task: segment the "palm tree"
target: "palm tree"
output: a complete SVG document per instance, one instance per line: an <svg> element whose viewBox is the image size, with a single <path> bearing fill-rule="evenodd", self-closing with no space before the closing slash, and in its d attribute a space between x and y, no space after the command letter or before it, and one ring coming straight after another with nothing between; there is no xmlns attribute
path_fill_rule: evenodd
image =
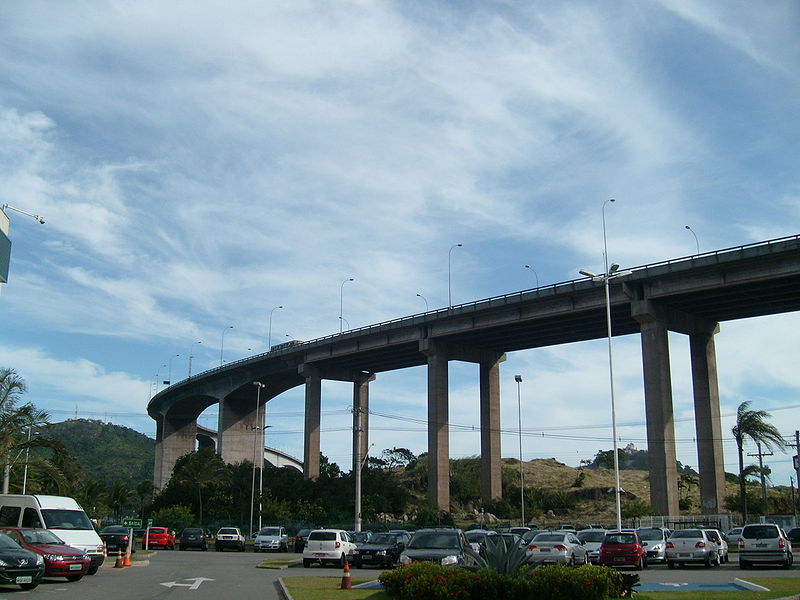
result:
<svg viewBox="0 0 800 600"><path fill-rule="evenodd" d="M18 376L15 370L11 368L0 368L0 410L4 407L6 403L14 405L27 390L24 380Z"/></svg>
<svg viewBox="0 0 800 600"><path fill-rule="evenodd" d="M220 484L228 484L230 480L230 473L220 456L210 449L204 448L190 455L185 463L178 472L177 467L174 476L180 484L197 488L199 507L199 525L203 524L203 517L202 490L210 486Z"/></svg>
<svg viewBox="0 0 800 600"><path fill-rule="evenodd" d="M28 403L16 408L16 398L7 396L3 407L0 411L0 458L3 464L3 476L2 493L7 494L9 489L11 469L15 461L19 459L26 448L43 445L41 440L35 438L28 440L28 433L31 429L48 424L49 420L49 414L36 408L33 404Z"/></svg>
<svg viewBox="0 0 800 600"><path fill-rule="evenodd" d="M143 520L144 514L145 505L148 500L152 501L153 496L155 491L155 487L152 480L142 480L136 487L136 494L138 497L140 504L140 511L139 515Z"/></svg>
<svg viewBox="0 0 800 600"><path fill-rule="evenodd" d="M737 443L739 467L739 488L743 519L747 523L747 504L745 484L744 447L745 437L756 443L761 443L770 451L774 448L785 449L785 443L777 428L764 420L770 417L768 412L761 410L750 410L750 401L745 401L738 406L736 423L731 430Z"/></svg>
<svg viewBox="0 0 800 600"><path fill-rule="evenodd" d="M121 481L116 481L108 493L107 498L109 506L114 512L116 522L119 523L122 510L130 504L133 497L133 493L126 483Z"/></svg>

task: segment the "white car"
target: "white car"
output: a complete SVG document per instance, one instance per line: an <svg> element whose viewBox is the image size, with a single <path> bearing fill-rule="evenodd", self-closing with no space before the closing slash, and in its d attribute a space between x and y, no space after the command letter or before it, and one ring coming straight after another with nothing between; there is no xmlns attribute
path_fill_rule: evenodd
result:
<svg viewBox="0 0 800 600"><path fill-rule="evenodd" d="M605 537L606 531L605 529L586 529L578 532L577 535L578 539L582 542L586 551L588 560L593 564L599 564L599 551Z"/></svg>
<svg viewBox="0 0 800 600"><path fill-rule="evenodd" d="M239 529L234 527L224 527L219 529L215 539L215 551L221 551L227 548L232 548L240 552L245 552L245 538Z"/></svg>
<svg viewBox="0 0 800 600"><path fill-rule="evenodd" d="M729 560L729 547L722 534L718 529L706 529L706 534L717 544L720 563L727 563Z"/></svg>
<svg viewBox="0 0 800 600"><path fill-rule="evenodd" d="M339 567L344 567L345 563L351 559L356 544L351 541L346 531L338 529L322 529L310 531L306 545L303 551L303 565L306 569L314 563L322 564L331 563Z"/></svg>
<svg viewBox="0 0 800 600"><path fill-rule="evenodd" d="M254 541L254 552L264 552L272 550L284 552L288 552L288 536L284 527L276 526L262 527L256 535Z"/></svg>

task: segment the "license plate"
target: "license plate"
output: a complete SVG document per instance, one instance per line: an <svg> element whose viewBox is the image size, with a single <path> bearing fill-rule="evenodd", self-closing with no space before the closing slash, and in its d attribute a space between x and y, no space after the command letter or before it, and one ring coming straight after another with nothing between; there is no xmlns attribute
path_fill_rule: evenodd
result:
<svg viewBox="0 0 800 600"><path fill-rule="evenodd" d="M16 585L17 584L25 584L32 583L32 576L17 576L15 580Z"/></svg>
<svg viewBox="0 0 800 600"><path fill-rule="evenodd" d="M766 543L757 543L756 542L755 547L762 548L768 547Z"/></svg>
<svg viewBox="0 0 800 600"><path fill-rule="evenodd" d="M691 554L689 553L679 553L677 556L680 558L691 558Z"/></svg>
<svg viewBox="0 0 800 600"><path fill-rule="evenodd" d="M315 555L313 556L318 557L325 557L326 555L325 553L317 552L313 554Z"/></svg>
<svg viewBox="0 0 800 600"><path fill-rule="evenodd" d="M625 557L614 557L614 562L623 562L625 561Z"/></svg>
<svg viewBox="0 0 800 600"><path fill-rule="evenodd" d="M82 569L82 565L80 564L70 564L69 566L69 570L74 571L78 571Z"/></svg>
<svg viewBox="0 0 800 600"><path fill-rule="evenodd" d="M539 552L547 553L551 552L549 548L543 548L539 550L541 551Z"/></svg>

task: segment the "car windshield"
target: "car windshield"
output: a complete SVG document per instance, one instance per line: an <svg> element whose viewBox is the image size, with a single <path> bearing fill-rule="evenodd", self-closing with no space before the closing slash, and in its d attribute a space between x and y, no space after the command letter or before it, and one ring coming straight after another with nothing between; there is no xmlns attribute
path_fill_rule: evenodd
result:
<svg viewBox="0 0 800 600"><path fill-rule="evenodd" d="M441 532L423 532L415 534L408 546L409 548L424 549L455 549L460 547L457 533Z"/></svg>
<svg viewBox="0 0 800 600"><path fill-rule="evenodd" d="M20 532L25 542L29 544L64 544L64 542L57 536L48 530L38 529L34 530L24 531Z"/></svg>
<svg viewBox="0 0 800 600"><path fill-rule="evenodd" d="M541 533L541 530L532 530L523 534L522 538L525 542L529 542L533 539L540 533Z"/></svg>
<svg viewBox="0 0 800 600"><path fill-rule="evenodd" d="M664 540L664 534L662 530L656 529L641 529L636 531L642 540L650 541L657 540Z"/></svg>
<svg viewBox="0 0 800 600"><path fill-rule="evenodd" d="M563 542L565 538L565 534L553 533L541 533L536 535L533 541L538 542Z"/></svg>
<svg viewBox="0 0 800 600"><path fill-rule="evenodd" d="M41 512L45 522L45 527L49 529L89 530L94 530L91 522L83 511L56 509L42 509Z"/></svg>
<svg viewBox="0 0 800 600"><path fill-rule="evenodd" d="M238 531L234 528L223 528L218 531L218 534L222 534L237 535Z"/></svg>
<svg viewBox="0 0 800 600"><path fill-rule="evenodd" d="M19 549L22 547L5 533L0 532L0 549Z"/></svg>
<svg viewBox="0 0 800 600"><path fill-rule="evenodd" d="M603 542L605 535L605 531L585 531L583 532L578 532L577 537L582 542Z"/></svg>
<svg viewBox="0 0 800 600"><path fill-rule="evenodd" d="M370 544L385 544L390 545L396 543L397 540L397 536L390 534L376 534L371 537L369 541Z"/></svg>
<svg viewBox="0 0 800 600"><path fill-rule="evenodd" d="M622 544L636 544L636 538L635 534L631 533L613 533L611 534L607 534L604 539L603 544L617 545Z"/></svg>
<svg viewBox="0 0 800 600"><path fill-rule="evenodd" d="M274 527L266 527L261 529L258 533L258 535L265 536L280 536L280 528Z"/></svg>
<svg viewBox="0 0 800 600"><path fill-rule="evenodd" d="M775 538L779 537L777 526L767 525L754 525L745 527L742 532L742 536L746 539L756 539Z"/></svg>
<svg viewBox="0 0 800 600"><path fill-rule="evenodd" d="M679 539L684 538L702 538L704 537L701 531L690 529L685 530L680 530L673 532L671 538Z"/></svg>

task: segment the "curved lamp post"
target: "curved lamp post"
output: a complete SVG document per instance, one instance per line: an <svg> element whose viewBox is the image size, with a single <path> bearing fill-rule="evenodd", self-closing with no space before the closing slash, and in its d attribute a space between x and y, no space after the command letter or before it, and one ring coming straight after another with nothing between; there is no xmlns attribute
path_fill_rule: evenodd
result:
<svg viewBox="0 0 800 600"><path fill-rule="evenodd" d="M251 538L253 533L253 515L255 495L256 467L258 460L258 435L260 430L258 418L260 413L260 391L267 386L259 381L252 381L253 385L257 387L256 410L256 425L253 426L254 432L254 445L253 449L254 455L252 480L251 495L250 518L250 532ZM261 461L263 464L263 449Z"/></svg>
<svg viewBox="0 0 800 600"><path fill-rule="evenodd" d="M271 338L272 320L274 311L278 309L283 309L283 305L279 305L272 308L270 312L268 332L268 345L267 350L269 351L271 347Z"/></svg>
<svg viewBox="0 0 800 600"><path fill-rule="evenodd" d="M190 347L188 359L188 378L192 377L191 376L192 369L193 351L194 345L201 344L202 344L202 341L195 341Z"/></svg>
<svg viewBox="0 0 800 600"><path fill-rule="evenodd" d="M524 265L524 268L528 269L533 272L536 282L536 286L538 289L539 285L539 280L537 272L529 265Z"/></svg>
<svg viewBox="0 0 800 600"><path fill-rule="evenodd" d="M168 361L168 374L167 381L164 382L165 385L171 385L171 365L173 358L179 358L181 354L176 354L172 356L171 355Z"/></svg>
<svg viewBox="0 0 800 600"><path fill-rule="evenodd" d="M701 254L700 253L699 239L694 231L689 225L685 225L685 229L689 231L694 237L695 238L697 255Z"/></svg>
<svg viewBox="0 0 800 600"><path fill-rule="evenodd" d="M340 313L339 318L340 330L340 334L342 333L343 329L343 288L346 283L354 281L354 278L348 278L343 280L340 287Z"/></svg>
<svg viewBox="0 0 800 600"><path fill-rule="evenodd" d="M452 252L455 248L464 246L461 242L450 247L448 254L448 308L452 308L451 282L451 262Z"/></svg>
<svg viewBox="0 0 800 600"><path fill-rule="evenodd" d="M227 327L222 330L221 338L220 355L220 366L222 366L224 361L223 360L224 340L224 336L226 332L230 329L232 329L235 327L232 325Z"/></svg>
<svg viewBox="0 0 800 600"><path fill-rule="evenodd" d="M522 379L521 375L515 375L515 380L517 384L518 398L518 412L519 434L519 451L520 473L520 490L521 512L521 526L525 526L524 490L524 480L523 461L522 440L521 413L521 385Z"/></svg>
<svg viewBox="0 0 800 600"><path fill-rule="evenodd" d="M422 298L425 303L426 308L425 311L428 312L429 310L429 306L426 297L419 293L417 293L416 296Z"/></svg>

